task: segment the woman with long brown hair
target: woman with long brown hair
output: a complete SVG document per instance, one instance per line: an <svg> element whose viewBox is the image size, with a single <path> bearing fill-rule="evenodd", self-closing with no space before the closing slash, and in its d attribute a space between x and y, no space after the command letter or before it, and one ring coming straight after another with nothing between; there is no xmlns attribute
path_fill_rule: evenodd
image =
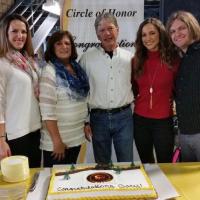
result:
<svg viewBox="0 0 200 200"><path fill-rule="evenodd" d="M40 136L40 132L39 130L41 126L38 99L39 92L38 89L38 68L33 59L33 51L31 39L31 35L28 24L25 18L16 14L9 15L1 25L0 32L0 159L12 155L26 155L29 159L30 167L39 167L41 160L41 151L39 150Z"/></svg>
<svg viewBox="0 0 200 200"><path fill-rule="evenodd" d="M153 153L153 148L155 148L156 157L158 162L171 162L174 144L173 121L172 117L173 113L172 107L173 99L174 81L176 77L178 62L175 58L175 54L170 49L170 42L164 27L160 20L153 18L148 18L140 24L137 34L135 45L136 51L132 63L133 77L133 89L135 92L134 124L134 133L135 141L141 161L144 163L151 163L156 162Z"/></svg>

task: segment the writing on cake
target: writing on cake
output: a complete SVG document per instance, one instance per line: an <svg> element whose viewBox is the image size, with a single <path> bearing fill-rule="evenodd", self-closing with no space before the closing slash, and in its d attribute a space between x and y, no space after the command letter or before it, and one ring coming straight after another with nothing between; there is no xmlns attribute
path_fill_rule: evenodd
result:
<svg viewBox="0 0 200 200"><path fill-rule="evenodd" d="M58 187L57 189L58 193L60 191L67 191L82 190L90 189L103 188L113 188L111 189L117 188L115 189L122 188L134 188L138 189L143 187L142 186L141 184L132 185L128 185L118 184L117 186L111 185L100 185L88 186L84 187L84 186L73 188L68 188Z"/></svg>

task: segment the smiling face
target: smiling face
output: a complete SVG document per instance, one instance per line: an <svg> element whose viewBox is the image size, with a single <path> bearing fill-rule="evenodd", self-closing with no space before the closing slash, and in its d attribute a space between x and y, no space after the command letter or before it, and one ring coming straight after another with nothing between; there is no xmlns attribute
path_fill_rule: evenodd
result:
<svg viewBox="0 0 200 200"><path fill-rule="evenodd" d="M186 52L188 47L193 41L191 37L190 36L190 32L186 24L182 21L178 19L175 19L172 23L170 28L169 31L171 39L174 44L175 45L179 48L184 52Z"/></svg>
<svg viewBox="0 0 200 200"><path fill-rule="evenodd" d="M56 57L65 63L66 62L68 62L71 55L71 43L69 38L65 35L64 35L62 39L58 41L54 44L54 50Z"/></svg>
<svg viewBox="0 0 200 200"><path fill-rule="evenodd" d="M149 23L145 25L144 26L142 29L142 39L143 45L148 49L146 50L153 51L157 51L159 48L159 33L157 29L153 24Z"/></svg>
<svg viewBox="0 0 200 200"><path fill-rule="evenodd" d="M27 39L27 31L25 23L19 20L14 20L10 22L10 26L9 24L7 35L8 33L8 40L12 48L16 50L20 50L19 51L23 49Z"/></svg>
<svg viewBox="0 0 200 200"><path fill-rule="evenodd" d="M118 27L115 26L110 20L106 19L102 19L99 24L96 31L98 39L101 41L102 47L103 47L105 51L112 51L117 47L117 43L118 31L119 33Z"/></svg>

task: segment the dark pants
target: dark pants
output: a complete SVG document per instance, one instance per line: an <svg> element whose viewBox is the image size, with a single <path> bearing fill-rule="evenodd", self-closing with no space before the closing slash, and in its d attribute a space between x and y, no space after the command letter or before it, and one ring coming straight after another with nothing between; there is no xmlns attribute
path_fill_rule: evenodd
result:
<svg viewBox="0 0 200 200"><path fill-rule="evenodd" d="M43 153L44 167L52 167L53 165L62 164L76 164L78 156L80 151L81 145L78 146L69 148L65 150L65 158L61 160L56 160L52 157L52 153L54 152L50 151L45 151L44 149Z"/></svg>
<svg viewBox="0 0 200 200"><path fill-rule="evenodd" d="M41 150L39 149L40 141L40 130L39 130L32 132L22 137L12 140L8 141L8 143L10 147L12 155L23 155L28 157L29 161L29 167L33 168L36 167L40 167L41 163Z"/></svg>
<svg viewBox="0 0 200 200"><path fill-rule="evenodd" d="M161 163L170 162L172 161L172 157L174 145L173 119L172 118L160 119L152 119L143 117L136 114L134 114L134 136L137 149L142 163L154 163L155 161L153 153L153 146L155 149L156 156L157 158L157 162Z"/></svg>
<svg viewBox="0 0 200 200"><path fill-rule="evenodd" d="M197 134L179 134L179 141L181 149L181 161L184 162L200 162L200 133L195 133Z"/></svg>

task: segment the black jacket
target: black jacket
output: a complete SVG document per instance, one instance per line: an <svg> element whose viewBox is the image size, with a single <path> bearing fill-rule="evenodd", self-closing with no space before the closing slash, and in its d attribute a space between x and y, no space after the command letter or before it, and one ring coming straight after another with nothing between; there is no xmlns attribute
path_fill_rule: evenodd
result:
<svg viewBox="0 0 200 200"><path fill-rule="evenodd" d="M179 70L176 82L176 98L175 96L178 121L181 134L191 134L200 133L200 41L196 42L195 42L189 46L186 53L183 57L181 61Z"/></svg>

